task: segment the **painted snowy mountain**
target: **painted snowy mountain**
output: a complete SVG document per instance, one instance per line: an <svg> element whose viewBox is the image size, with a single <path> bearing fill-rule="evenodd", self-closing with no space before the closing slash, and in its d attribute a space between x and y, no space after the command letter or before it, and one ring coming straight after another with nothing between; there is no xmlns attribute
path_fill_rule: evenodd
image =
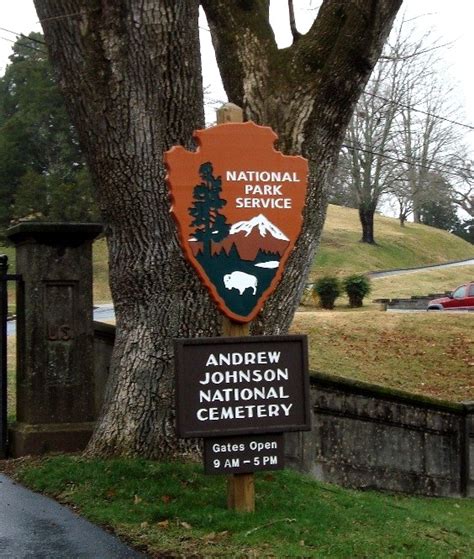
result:
<svg viewBox="0 0 474 559"><path fill-rule="evenodd" d="M227 254L232 249L232 245L235 245L241 259L253 262L256 258L259 251L281 257L287 248L290 241L286 235L263 215L260 214L247 221L239 221L231 226L228 236L219 243L213 243L212 250L212 254L218 254L223 248ZM201 244L193 239L189 239L192 243L193 253L196 254L200 249ZM274 256L268 259L274 261Z"/></svg>
<svg viewBox="0 0 474 559"><path fill-rule="evenodd" d="M241 232L244 232L246 237L252 234L255 228L258 227L258 231L261 237L266 237L267 233L276 239L287 241L289 240L280 229L270 222L263 214L260 214L248 221L241 221L232 225L230 231L230 235L234 235Z"/></svg>

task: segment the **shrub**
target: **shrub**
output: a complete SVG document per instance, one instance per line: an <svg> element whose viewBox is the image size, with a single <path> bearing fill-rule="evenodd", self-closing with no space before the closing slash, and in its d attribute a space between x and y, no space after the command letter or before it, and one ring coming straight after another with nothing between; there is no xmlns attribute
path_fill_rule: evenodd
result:
<svg viewBox="0 0 474 559"><path fill-rule="evenodd" d="M351 308L358 307L362 307L364 297L370 293L371 289L370 280L364 275L352 275L344 279L343 284L344 289L349 299L349 305Z"/></svg>
<svg viewBox="0 0 474 559"><path fill-rule="evenodd" d="M318 294L321 304L322 308L329 309L333 309L336 298L340 296L341 292L341 288L339 280L336 277L326 276L317 280L314 286L314 291Z"/></svg>

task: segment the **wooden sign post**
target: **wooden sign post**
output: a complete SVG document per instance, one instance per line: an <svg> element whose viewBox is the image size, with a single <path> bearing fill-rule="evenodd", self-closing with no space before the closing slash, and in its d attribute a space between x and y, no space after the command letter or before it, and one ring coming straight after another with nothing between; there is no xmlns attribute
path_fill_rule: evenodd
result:
<svg viewBox="0 0 474 559"><path fill-rule="evenodd" d="M227 505L230 510L234 510L240 512L255 512L255 500L254 477L254 473L245 473L243 474L233 474L228 478L227 489ZM243 122L243 112L241 108L234 104L228 103L219 108L216 112L216 116L217 124L223 124L229 122ZM223 319L223 336L234 337L243 337L250 335L250 323L237 323L224 316Z"/></svg>
<svg viewBox="0 0 474 559"><path fill-rule="evenodd" d="M243 112L238 106L228 103L217 111L217 126L194 132L198 148L191 152L180 146L175 146L165 153L173 216L177 223L180 242L186 257L194 268L224 317L222 334L230 345L235 343L231 338L248 339L251 321L256 317L282 277L285 265L300 233L306 194L308 167L307 160L298 156L285 156L273 147L278 136L270 128L243 121ZM260 469L260 459L279 461L276 455L255 455L246 458L246 473L235 467L228 483L228 507L241 512L255 511L254 476L249 471L249 463ZM236 403L235 412L240 417L248 411L248 420L244 430L238 434L255 433L253 425L259 413L273 415L279 406L267 408L260 400L275 398L277 393L267 396L263 388L254 393L234 380L242 371L234 370L229 372L228 386L236 384L235 393L253 399L247 405ZM226 432L226 422L234 412L231 406L225 409L225 417L218 418L219 408L215 403L211 411L202 409L199 421L207 421L214 425L223 425L223 432L205 431L204 437L218 437ZM215 387L215 398L227 398L233 389ZM267 382L259 368L253 372L263 384ZM205 374L210 375L214 358L210 358ZM222 370L213 371L216 378L223 374ZM186 436L193 436L188 429L182 429ZM210 397L200 390L201 398ZM203 377L201 384L211 383ZM230 474L232 469L219 472ZM216 457L215 462L221 465L221 460ZM240 462L238 456L230 461ZM237 446L229 441L230 447Z"/></svg>

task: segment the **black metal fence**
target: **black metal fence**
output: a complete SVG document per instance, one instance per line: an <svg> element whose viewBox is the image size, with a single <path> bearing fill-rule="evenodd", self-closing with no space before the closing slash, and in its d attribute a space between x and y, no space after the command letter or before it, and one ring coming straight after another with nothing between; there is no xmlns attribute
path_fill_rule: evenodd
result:
<svg viewBox="0 0 474 559"><path fill-rule="evenodd" d="M8 281L17 281L21 279L19 275L13 274L8 274L8 257L0 253L0 458L5 458L8 453L8 419L7 396L8 377L7 372L8 368L7 355L7 332L8 310Z"/></svg>

